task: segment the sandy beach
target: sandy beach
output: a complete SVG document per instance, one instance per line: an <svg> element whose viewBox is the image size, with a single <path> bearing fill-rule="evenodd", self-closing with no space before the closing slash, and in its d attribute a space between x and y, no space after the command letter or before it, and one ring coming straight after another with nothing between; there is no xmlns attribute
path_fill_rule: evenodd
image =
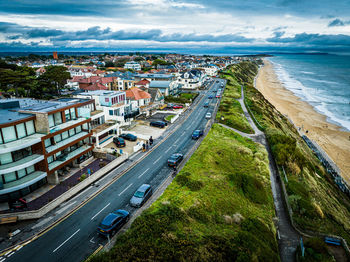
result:
<svg viewBox="0 0 350 262"><path fill-rule="evenodd" d="M341 131L341 127L327 122L326 117L318 112L310 105L306 102L301 100L290 91L286 89L276 76L272 65L269 61L265 60L265 64L260 70L256 80L256 87L280 112L290 118L297 127L301 127L304 132L308 131L308 137L314 140L321 146L337 165L340 168L342 177L350 184L350 132Z"/></svg>

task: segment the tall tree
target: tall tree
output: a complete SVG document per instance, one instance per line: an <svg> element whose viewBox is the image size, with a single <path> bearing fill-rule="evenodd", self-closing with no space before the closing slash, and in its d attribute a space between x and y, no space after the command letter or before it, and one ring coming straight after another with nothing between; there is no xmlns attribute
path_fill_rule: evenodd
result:
<svg viewBox="0 0 350 262"><path fill-rule="evenodd" d="M48 66L45 73L40 77L40 81L42 81L46 82L46 86L48 87L53 86L57 95L60 95L60 91L64 88L64 86L67 82L68 79L70 79L70 73L68 72L66 67L62 66Z"/></svg>

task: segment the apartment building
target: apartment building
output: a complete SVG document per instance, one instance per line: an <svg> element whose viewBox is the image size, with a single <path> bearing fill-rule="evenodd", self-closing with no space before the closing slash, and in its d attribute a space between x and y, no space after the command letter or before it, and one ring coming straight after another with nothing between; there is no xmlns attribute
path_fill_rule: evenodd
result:
<svg viewBox="0 0 350 262"><path fill-rule="evenodd" d="M12 199L17 199L26 195L36 190L47 183L54 184L59 183L59 176L63 176L70 167L77 166L92 156L92 151L93 147L90 140L91 135L90 118L90 113L95 110L94 100L88 99L81 99L63 98L57 100L49 101L45 101L30 99L0 99L0 202L4 202Z"/></svg>

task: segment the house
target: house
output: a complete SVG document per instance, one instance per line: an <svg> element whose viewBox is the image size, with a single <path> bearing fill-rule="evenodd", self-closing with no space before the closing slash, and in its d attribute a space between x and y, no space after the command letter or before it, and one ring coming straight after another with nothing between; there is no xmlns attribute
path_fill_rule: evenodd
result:
<svg viewBox="0 0 350 262"><path fill-rule="evenodd" d="M151 101L151 95L147 92L135 87L125 91L127 99L130 100L133 106L133 108L145 106L149 105Z"/></svg>
<svg viewBox="0 0 350 262"><path fill-rule="evenodd" d="M36 70L36 75L37 77L45 73L46 71L44 67L40 67L40 68Z"/></svg>
<svg viewBox="0 0 350 262"><path fill-rule="evenodd" d="M31 99L0 99L0 187L0 202L15 200L28 194L48 183L53 184L59 184L58 175L64 175L70 167L82 165L86 160L92 157L93 146L90 139L91 135L90 117L90 113L95 110L94 100L90 99L62 98L56 100L46 101Z"/></svg>
<svg viewBox="0 0 350 262"><path fill-rule="evenodd" d="M149 81L145 79L144 79L142 80L141 80L137 82L134 83L134 86L139 88L144 87L146 89L148 89L150 85L150 81Z"/></svg>
<svg viewBox="0 0 350 262"><path fill-rule="evenodd" d="M201 71L197 69L192 69L194 70L187 71L179 75L178 81L182 86L183 89L197 89L201 87L205 79L206 75L206 74Z"/></svg>
<svg viewBox="0 0 350 262"><path fill-rule="evenodd" d="M138 63L134 61L129 61L131 62L126 62L124 66L125 69L130 69L136 71L140 71L141 69L141 65Z"/></svg>
<svg viewBox="0 0 350 262"><path fill-rule="evenodd" d="M161 74L155 73L153 74L135 74L134 76L136 81L139 81L145 79L149 81L172 81L176 79L176 77L174 75L170 74Z"/></svg>
<svg viewBox="0 0 350 262"><path fill-rule="evenodd" d="M164 96L160 90L161 89L155 88L148 88L148 92L151 96L151 103L155 104L159 104L160 106L164 104Z"/></svg>
<svg viewBox="0 0 350 262"><path fill-rule="evenodd" d="M218 66L217 66L214 64L210 64L206 65L200 68L203 69L204 69L206 74L206 75L211 76L216 76L219 70Z"/></svg>

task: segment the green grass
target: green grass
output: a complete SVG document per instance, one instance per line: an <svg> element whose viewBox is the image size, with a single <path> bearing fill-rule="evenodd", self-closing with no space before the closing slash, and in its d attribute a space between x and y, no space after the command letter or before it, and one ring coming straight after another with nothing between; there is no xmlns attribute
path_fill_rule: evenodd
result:
<svg viewBox="0 0 350 262"><path fill-rule="evenodd" d="M289 197L289 202L292 208L294 221L299 228L305 231L309 230L324 233L340 235L350 243L350 203L349 198L338 189L334 183L332 177L327 173L322 165L299 135L297 131L291 123L265 99L261 93L253 87L253 80L258 68L256 64L244 62L233 66L231 69L237 81L245 86L245 91L246 103L249 107L265 132L275 159L277 163L280 167L284 166L289 182L285 184Z"/></svg>
<svg viewBox="0 0 350 262"><path fill-rule="evenodd" d="M175 117L175 115L169 115L165 117L165 120L170 122L173 117Z"/></svg>
<svg viewBox="0 0 350 262"><path fill-rule="evenodd" d="M275 236L275 228L273 223L274 209L269 177L267 152L264 147L214 123L212 129L188 162L160 198L138 217L127 231L117 239L115 246L108 252L95 256L91 261L241 261L279 261L278 248Z"/></svg>
<svg viewBox="0 0 350 262"><path fill-rule="evenodd" d="M172 96L171 95L166 97L165 98L165 102L168 103L182 103L180 104L190 103L194 101L194 100L198 95L198 93L182 93L177 96L178 97Z"/></svg>

